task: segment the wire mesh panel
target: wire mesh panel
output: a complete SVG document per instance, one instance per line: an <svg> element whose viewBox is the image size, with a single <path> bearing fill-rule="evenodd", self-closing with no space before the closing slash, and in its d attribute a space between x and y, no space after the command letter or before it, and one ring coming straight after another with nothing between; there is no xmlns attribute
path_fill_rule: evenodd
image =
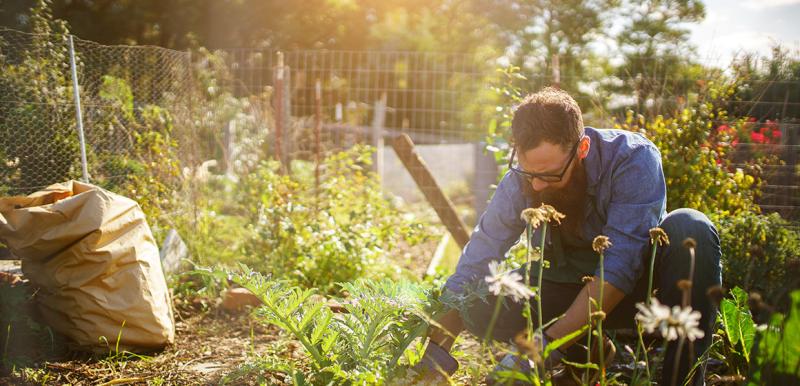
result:
<svg viewBox="0 0 800 386"><path fill-rule="evenodd" d="M0 30L0 160L0 194L26 194L57 181L79 177L81 173L79 143L75 128L75 109L72 97L72 87L69 68L69 54L66 35L37 35L8 30Z"/></svg>
<svg viewBox="0 0 800 386"><path fill-rule="evenodd" d="M191 68L188 53L153 47L105 46L74 38L75 59L84 121L88 171L92 182L110 187L141 169L141 157L132 157L133 148L146 143L142 137L162 132L166 141L173 140L179 132L174 129L187 127L187 107L191 89L190 74ZM70 66L68 37L64 35L35 35L0 29L0 65L3 69L0 79L0 92L3 96L0 102L0 151L5 162L0 167L0 185L6 194L26 194L53 183L81 177L80 148Z"/></svg>
<svg viewBox="0 0 800 386"><path fill-rule="evenodd" d="M291 71L290 89L291 113L293 117L309 117L315 114L315 85L317 80L321 81L322 97L321 101L323 120L329 128L347 126L352 130L371 125L374 120L374 104L385 98L387 110L383 125L387 130L410 133L419 143L472 142L482 138L484 129L479 104L489 92L486 78L492 75L492 70L473 55L453 53L390 51L350 51L303 50L284 52L284 63ZM276 52L244 49L226 51L233 76L232 85L237 95L244 95L273 85L273 71L277 65Z"/></svg>
<svg viewBox="0 0 800 386"><path fill-rule="evenodd" d="M92 181L111 187L135 173L141 168L143 162L159 162L158 154L148 154L159 151L159 141L175 141L185 148L191 143L191 129L188 124L190 95L192 91L190 58L188 53L156 47L142 46L104 46L92 42L75 39L75 55L81 61L78 70L78 82L80 86L90 174ZM180 156L192 153L186 151L174 155Z"/></svg>

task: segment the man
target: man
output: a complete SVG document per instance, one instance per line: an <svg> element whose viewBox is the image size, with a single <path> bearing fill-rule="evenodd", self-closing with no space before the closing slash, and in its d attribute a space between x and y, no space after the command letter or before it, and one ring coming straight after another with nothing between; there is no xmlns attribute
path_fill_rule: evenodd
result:
<svg viewBox="0 0 800 386"><path fill-rule="evenodd" d="M718 234L708 218L697 210L681 209L666 214L666 188L658 148L642 135L622 130L599 130L584 126L579 106L565 91L548 88L525 98L515 112L512 123L513 145L509 172L504 176L463 251L455 272L446 282L444 290L459 294L487 277L489 262L503 259L510 247L518 241L526 226L519 215L524 209L546 203L567 216L561 224L549 224L544 255L550 263L544 270L541 292L543 323L559 318L544 330L544 341L557 339L579 329L588 322L590 297L599 301L600 285L604 286L602 302L606 329L634 328L635 304L644 301L647 292L650 244L649 230L657 226L663 228L672 242L659 250L655 263L654 287L661 303L671 306L681 304L681 291L676 284L690 275L690 254L681 242L690 236L697 242L694 282L691 288L691 306L702 313L701 325L706 337L694 342L693 350L684 345L678 376L681 383L698 355L704 352L711 340L715 309L706 295L706 290L721 283L720 250ZM484 337L497 299L490 296L487 302L476 300L464 316L452 309L437 321L447 332L437 329L432 330L427 350L417 369L422 371L439 368L451 373L459 366L448 353L456 336L465 329L479 337ZM524 305L506 300L491 334L497 341L507 341L526 328L521 311ZM604 252L604 283L599 280L599 257L591 248L592 240L599 235L607 235L613 245ZM555 362L566 355L571 361L586 362L574 339L554 354ZM673 341L667 351L661 385L670 385L677 347ZM537 282L538 266L531 268L531 285ZM533 243L538 246L542 235L536 231ZM582 282L585 276L593 276L594 280ZM520 363L512 359L501 364ZM532 311L538 309L532 298ZM695 381L702 383L702 374Z"/></svg>

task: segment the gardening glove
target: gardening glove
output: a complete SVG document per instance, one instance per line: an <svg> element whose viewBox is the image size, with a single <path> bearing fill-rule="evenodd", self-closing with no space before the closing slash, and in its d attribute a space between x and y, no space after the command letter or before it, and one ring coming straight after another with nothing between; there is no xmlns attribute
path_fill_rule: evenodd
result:
<svg viewBox="0 0 800 386"><path fill-rule="evenodd" d="M437 377L451 376L455 373L459 366L458 362L449 353L449 352L437 344L429 341L428 345L422 358L412 369L423 378L428 379L433 379Z"/></svg>

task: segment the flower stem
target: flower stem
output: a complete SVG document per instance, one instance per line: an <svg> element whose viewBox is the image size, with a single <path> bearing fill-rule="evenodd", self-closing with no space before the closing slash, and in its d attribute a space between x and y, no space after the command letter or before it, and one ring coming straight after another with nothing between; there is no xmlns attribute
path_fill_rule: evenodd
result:
<svg viewBox="0 0 800 386"><path fill-rule="evenodd" d="M676 355L675 356L675 362L673 365L673 369L671 381L671 386L675 386L677 381L678 373L680 367L680 363L684 342L685 340L683 336L680 336L679 338Z"/></svg>
<svg viewBox="0 0 800 386"><path fill-rule="evenodd" d="M547 225L546 221L542 226L542 234L540 246L540 250L539 269L537 281L537 308L538 328L542 328L543 324L542 307L542 281L543 271L545 260L544 252L546 236L547 232ZM530 333L532 338L532 327Z"/></svg>
<svg viewBox="0 0 800 386"><path fill-rule="evenodd" d="M606 384L605 352L605 342L603 332L603 318L598 319L598 342L600 365L600 372L601 376L600 381L601 386ZM604 277L604 253L601 251L599 264L600 268L599 295L599 301L598 303L599 311L603 311L603 306L604 286L605 282Z"/></svg>
<svg viewBox="0 0 800 386"><path fill-rule="evenodd" d="M533 230L532 226L528 223L526 226L526 236L527 256L526 268L524 274L524 284L528 287L530 284L530 275L532 260L531 249L531 241ZM530 301L526 301L527 312L526 315L526 321L527 335L528 339L533 339L533 325L531 311L531 306Z"/></svg>
<svg viewBox="0 0 800 386"><path fill-rule="evenodd" d="M493 330L498 317L503 300L503 295L497 295L496 302L492 317L490 320L484 339L484 344L488 345L491 341L492 335Z"/></svg>
<svg viewBox="0 0 800 386"><path fill-rule="evenodd" d="M648 290L646 296L646 305L649 306L651 302L652 291L653 285L654 265L656 254L658 242L654 239L652 242L652 249L650 261L649 271Z"/></svg>

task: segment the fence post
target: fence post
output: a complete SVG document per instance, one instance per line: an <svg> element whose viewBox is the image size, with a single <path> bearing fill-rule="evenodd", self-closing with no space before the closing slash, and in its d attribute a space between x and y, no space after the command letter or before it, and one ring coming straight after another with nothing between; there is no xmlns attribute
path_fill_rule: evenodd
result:
<svg viewBox="0 0 800 386"><path fill-rule="evenodd" d="M274 147L275 157L279 164L279 168L282 173L284 169L283 160L283 150L282 141L284 120L283 117L283 110L284 106L283 99L283 93L284 89L283 85L284 81L284 58L282 52L277 52L278 64L275 70L275 83L274 81L275 89L274 105L275 115L275 134Z"/></svg>
<svg viewBox="0 0 800 386"><path fill-rule="evenodd" d="M321 138L322 115L321 103L322 95L322 87L320 79L316 79L315 86L315 114L314 137L315 147L314 145L315 159L315 191L318 196L319 193L320 181L321 147Z"/></svg>
<svg viewBox="0 0 800 386"><path fill-rule="evenodd" d="M371 137L372 141L372 145L375 149L375 152L373 156L373 168L375 173L379 176L379 180L382 184L384 172L384 128L386 112L387 95L384 91L381 96L381 99L375 102Z"/></svg>
<svg viewBox="0 0 800 386"><path fill-rule="evenodd" d="M71 73L73 88L73 95L75 103L76 113L76 117L80 146L80 151L82 170L82 180L84 183L88 183L89 179L84 131L82 114L80 100L79 86L78 82L74 47L73 36L69 34L68 39Z"/></svg>
<svg viewBox="0 0 800 386"><path fill-rule="evenodd" d="M486 143L480 142L475 144L475 165L474 184L473 188L474 194L474 199L473 204L475 211L477 221L486 209L488 205L488 201L492 195L492 191L491 186L497 183L498 172L497 168L497 164L493 154L484 151Z"/></svg>

